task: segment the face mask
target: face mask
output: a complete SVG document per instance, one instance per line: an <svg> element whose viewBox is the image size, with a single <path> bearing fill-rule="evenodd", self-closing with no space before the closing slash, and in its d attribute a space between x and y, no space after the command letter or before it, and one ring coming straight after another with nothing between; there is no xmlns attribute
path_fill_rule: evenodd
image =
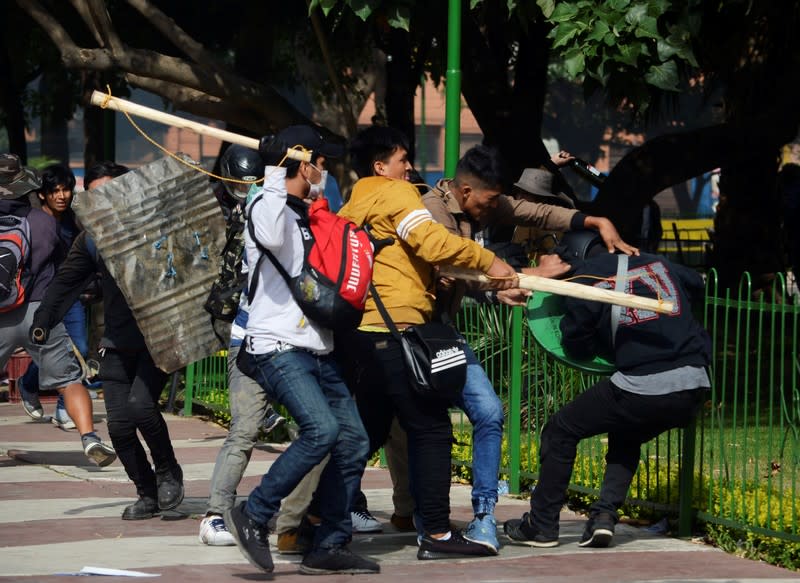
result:
<svg viewBox="0 0 800 583"><path fill-rule="evenodd" d="M309 199L314 200L323 196L328 175L328 170L321 170L320 172L321 176L320 181L315 184L309 182L310 188L308 196Z"/></svg>

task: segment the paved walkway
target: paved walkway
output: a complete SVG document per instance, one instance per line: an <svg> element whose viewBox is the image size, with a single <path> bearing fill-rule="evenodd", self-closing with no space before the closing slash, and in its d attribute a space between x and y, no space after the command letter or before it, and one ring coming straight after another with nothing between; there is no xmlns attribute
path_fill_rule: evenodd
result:
<svg viewBox="0 0 800 583"><path fill-rule="evenodd" d="M119 519L123 508L136 496L118 461L103 470L90 464L80 450L78 434L29 420L18 404L1 404L0 415L0 581L65 581L59 573L74 573L87 566L144 571L160 575L159 581L204 582L278 580L288 582L308 579L298 573L297 559L276 555L276 572L271 576L255 570L234 547L205 547L198 542L197 534L216 454L225 436L225 430L199 419L168 416L168 422L186 482L186 499L176 511L152 520L130 522ZM383 535L357 535L352 548L379 561L383 572L378 576L328 576L327 581L422 581L494 582L535 581L567 583L588 581L657 582L698 581L800 581L800 574L728 555L705 545L653 535L629 525L620 525L611 549L582 549L576 544L583 527L583 517L564 512L560 547L540 550L506 544L497 558L435 561L417 561L414 534L396 533L388 523L391 512L391 492L388 471L370 468L363 482L373 513L387 524ZM262 443L255 452L239 492L248 494L284 446ZM469 488L454 484L451 491L453 521L463 525L470 519ZM503 497L498 508L498 521L520 516L528 502ZM107 439L102 402L94 401L98 432ZM98 581L121 579L102 575Z"/></svg>

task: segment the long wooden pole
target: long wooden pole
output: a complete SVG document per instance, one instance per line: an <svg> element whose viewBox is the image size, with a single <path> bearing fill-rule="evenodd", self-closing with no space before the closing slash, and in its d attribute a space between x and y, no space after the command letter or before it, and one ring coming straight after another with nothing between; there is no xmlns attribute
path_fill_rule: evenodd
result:
<svg viewBox="0 0 800 583"><path fill-rule="evenodd" d="M543 291L560 295L652 311L665 314L673 311L673 302L658 300L590 286L532 275L519 274L519 288L537 291ZM438 274L442 276L488 283L492 282L486 275L479 271L448 266L441 266Z"/></svg>
<svg viewBox="0 0 800 583"><path fill-rule="evenodd" d="M99 107L126 113L178 128L188 129L202 135L208 136L256 150L259 146L259 140L189 120L170 114L97 91L93 91L90 99L90 103ZM295 160L310 162L312 157L310 152L289 148L287 156Z"/></svg>

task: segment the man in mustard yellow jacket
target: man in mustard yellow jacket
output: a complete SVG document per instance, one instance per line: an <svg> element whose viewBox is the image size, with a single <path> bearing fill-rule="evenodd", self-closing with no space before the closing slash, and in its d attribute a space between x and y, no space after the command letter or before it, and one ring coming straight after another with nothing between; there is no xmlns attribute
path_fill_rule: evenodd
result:
<svg viewBox="0 0 800 583"><path fill-rule="evenodd" d="M450 233L434 220L423 204L418 190L405 179L379 176L375 166L410 168L407 159L407 143L401 133L389 128L368 128L372 132L384 132L383 139L371 140L375 148L351 149L352 164L359 176L367 176L356 183L349 199L339 214L359 224L369 224L376 239L391 237L396 242L376 255L372 280L390 316L400 330L430 321L434 312L435 265L453 265L481 270L497 279L499 289L513 287L517 284L514 269L473 241ZM494 554L484 546L464 539L461 534L450 530L449 513L450 465L452 430L447 401L425 399L411 389L400 344L390 334L374 301L370 297L359 329L349 339L349 354L357 355L359 372L352 385L373 452L383 444L395 415L408 436L411 491L425 527L418 553L418 559L435 559L456 556L482 556Z"/></svg>

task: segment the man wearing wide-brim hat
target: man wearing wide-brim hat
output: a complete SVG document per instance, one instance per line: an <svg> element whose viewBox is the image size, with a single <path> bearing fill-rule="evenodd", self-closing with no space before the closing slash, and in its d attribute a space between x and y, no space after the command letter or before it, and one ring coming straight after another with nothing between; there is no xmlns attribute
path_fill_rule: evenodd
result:
<svg viewBox="0 0 800 583"><path fill-rule="evenodd" d="M561 206L569 208L575 208L575 203L568 195L562 192L553 192L554 174L547 170L539 168L525 168L517 181L513 184L515 190L512 194L516 195L521 198L535 202L539 202Z"/></svg>
<svg viewBox="0 0 800 583"><path fill-rule="evenodd" d="M56 390L64 396L67 411L80 432L84 453L101 467L111 463L117 458L113 448L103 442L94 432L91 400L82 380L83 371L72 349L72 345L63 323L59 323L41 343L35 343L29 334L34 314L55 273L55 266L65 252L60 240L55 219L39 209L31 207L28 194L41 188L36 171L22 165L17 155L5 153L0 155L0 331L0 366L5 366L12 353L19 347L24 348L40 369L40 387L44 390Z"/></svg>

